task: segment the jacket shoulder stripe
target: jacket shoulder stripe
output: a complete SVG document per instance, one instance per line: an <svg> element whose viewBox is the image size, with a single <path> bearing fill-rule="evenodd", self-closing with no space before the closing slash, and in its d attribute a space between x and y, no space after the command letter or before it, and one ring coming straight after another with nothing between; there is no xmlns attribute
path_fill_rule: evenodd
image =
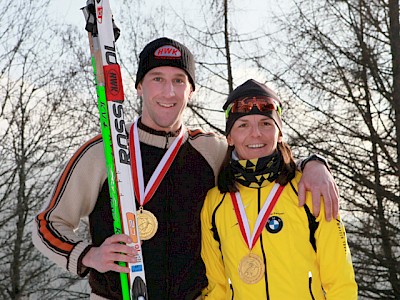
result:
<svg viewBox="0 0 400 300"><path fill-rule="evenodd" d="M195 139L201 136L208 136L215 137L216 135L215 133L211 132L205 132L200 129L198 129L192 130L188 129L189 137L191 139Z"/></svg>

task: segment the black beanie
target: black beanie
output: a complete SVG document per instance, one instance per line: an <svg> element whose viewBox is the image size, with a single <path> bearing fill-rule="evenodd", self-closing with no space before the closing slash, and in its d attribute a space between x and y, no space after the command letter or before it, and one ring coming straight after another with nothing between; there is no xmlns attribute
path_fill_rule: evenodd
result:
<svg viewBox="0 0 400 300"><path fill-rule="evenodd" d="M260 96L272 98L278 102L280 107L282 108L282 104L279 98L276 93L264 84L259 83L253 79L249 79L241 85L236 88L229 94L227 100L223 106L223 109L225 112L229 105L236 100L246 97L255 97ZM277 111L260 112L255 106L251 111L247 113L230 113L228 118L226 121L226 127L225 134L228 135L237 119L246 115L253 114L258 114L265 115L273 119L276 124L281 132L282 134L282 120L280 116Z"/></svg>
<svg viewBox="0 0 400 300"><path fill-rule="evenodd" d="M145 46L139 56L139 63L136 76L135 89L149 70L154 68L164 66L170 66L179 68L185 71L194 90L195 90L195 63L193 55L186 46L174 40L164 37L162 37L151 42Z"/></svg>

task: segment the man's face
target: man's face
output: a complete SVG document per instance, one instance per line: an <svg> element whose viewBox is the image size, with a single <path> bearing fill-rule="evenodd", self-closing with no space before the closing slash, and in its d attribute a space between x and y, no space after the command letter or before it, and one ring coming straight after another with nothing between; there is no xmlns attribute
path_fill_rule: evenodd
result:
<svg viewBox="0 0 400 300"><path fill-rule="evenodd" d="M186 72L179 68L166 66L162 66L150 70L144 77L142 81L137 88L138 95L142 97L143 102L142 121L145 125L160 131L176 131L182 126L182 118L183 112L193 91Z"/></svg>

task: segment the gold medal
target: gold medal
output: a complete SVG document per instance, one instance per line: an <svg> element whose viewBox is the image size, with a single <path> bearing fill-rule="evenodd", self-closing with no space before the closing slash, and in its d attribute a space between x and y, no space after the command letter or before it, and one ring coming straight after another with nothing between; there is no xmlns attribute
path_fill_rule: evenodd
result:
<svg viewBox="0 0 400 300"><path fill-rule="evenodd" d="M138 226L140 234L140 239L143 240L148 240L152 238L155 234L157 232L158 226L158 222L155 216L151 212L146 210L140 209L137 214Z"/></svg>
<svg viewBox="0 0 400 300"><path fill-rule="evenodd" d="M239 275L242 280L243 281L248 284L252 284L256 283L261 280L264 274L265 268L264 264L261 258L257 255L250 253L249 254L249 255L244 256L241 260L238 267Z"/></svg>

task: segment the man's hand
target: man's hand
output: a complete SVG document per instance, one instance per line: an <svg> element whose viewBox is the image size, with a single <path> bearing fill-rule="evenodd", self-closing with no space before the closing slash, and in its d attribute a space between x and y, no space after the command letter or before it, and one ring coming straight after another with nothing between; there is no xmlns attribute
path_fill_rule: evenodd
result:
<svg viewBox="0 0 400 300"><path fill-rule="evenodd" d="M87 254L83 257L82 262L84 266L95 269L100 273L104 273L108 271L113 271L121 273L129 273L129 267L124 267L120 266L115 262L119 262L134 263L136 260L135 255L137 254L136 250L132 247L125 245L132 243L131 239L128 235L122 234L117 234L119 235L114 235L106 239L100 247L94 247L89 250Z"/></svg>
<svg viewBox="0 0 400 300"><path fill-rule="evenodd" d="M336 219L338 214L338 208L339 194L337 186L332 175L323 163L318 161L309 161L304 168L302 177L298 185L298 190L299 206L303 206L305 204L306 196L306 191L310 191L312 195L313 209L313 215L318 216L320 212L321 196L323 197L325 206L325 217L328 222L333 218Z"/></svg>

